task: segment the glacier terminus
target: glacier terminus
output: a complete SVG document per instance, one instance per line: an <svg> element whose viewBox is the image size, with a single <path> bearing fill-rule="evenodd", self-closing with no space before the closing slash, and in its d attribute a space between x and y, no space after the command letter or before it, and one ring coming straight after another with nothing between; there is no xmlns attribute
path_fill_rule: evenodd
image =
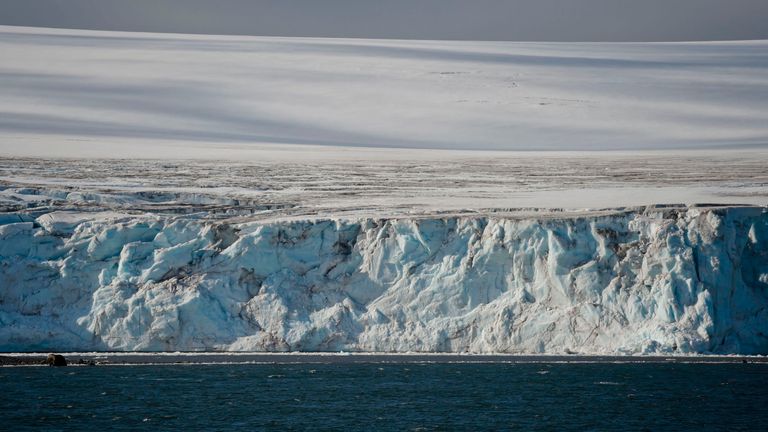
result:
<svg viewBox="0 0 768 432"><path fill-rule="evenodd" d="M256 222L239 224L174 217L128 217L57 224L47 214L34 219L20 214L4 214L0 228L0 279L3 289L0 311L0 348L4 350L168 350L446 352L508 353L765 353L768 349L768 210L758 207L649 207L571 216L531 218L453 217Z"/></svg>

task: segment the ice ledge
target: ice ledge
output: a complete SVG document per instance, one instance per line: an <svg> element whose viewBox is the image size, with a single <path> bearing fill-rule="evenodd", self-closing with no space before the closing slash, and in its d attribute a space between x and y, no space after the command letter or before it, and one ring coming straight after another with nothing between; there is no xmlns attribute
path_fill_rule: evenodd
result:
<svg viewBox="0 0 768 432"><path fill-rule="evenodd" d="M700 353L767 354L768 344L768 209L761 207L688 207L672 205L562 214L558 217L451 216L410 218L256 222L215 221L198 218L120 215L104 219L66 218L58 225L4 215L0 236L0 346L3 351L72 350L176 351L181 350L280 351L339 351L626 354L645 353Z"/></svg>

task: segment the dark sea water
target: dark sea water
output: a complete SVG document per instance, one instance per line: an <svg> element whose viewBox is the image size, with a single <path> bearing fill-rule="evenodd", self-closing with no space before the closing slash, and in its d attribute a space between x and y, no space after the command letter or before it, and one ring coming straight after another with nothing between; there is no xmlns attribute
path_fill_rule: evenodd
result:
<svg viewBox="0 0 768 432"><path fill-rule="evenodd" d="M766 430L768 426L768 364L623 364L601 363L579 364L526 364L367 363L361 364L326 364L152 365L77 367L0 367L0 429L5 430L282 430L637 430Z"/></svg>

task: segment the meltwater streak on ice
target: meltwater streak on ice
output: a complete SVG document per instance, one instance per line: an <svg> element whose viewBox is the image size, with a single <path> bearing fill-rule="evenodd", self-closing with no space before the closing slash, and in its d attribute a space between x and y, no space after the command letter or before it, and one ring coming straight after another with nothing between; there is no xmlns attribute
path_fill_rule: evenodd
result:
<svg viewBox="0 0 768 432"><path fill-rule="evenodd" d="M240 224L162 216L128 217L112 220L88 220L51 231L45 222L6 220L0 229L0 349L6 351L53 350L131 350L352 351L401 352L410 351L548 353L768 353L768 210L760 207L694 208L649 208L604 214L520 219L473 217L291 221Z"/></svg>

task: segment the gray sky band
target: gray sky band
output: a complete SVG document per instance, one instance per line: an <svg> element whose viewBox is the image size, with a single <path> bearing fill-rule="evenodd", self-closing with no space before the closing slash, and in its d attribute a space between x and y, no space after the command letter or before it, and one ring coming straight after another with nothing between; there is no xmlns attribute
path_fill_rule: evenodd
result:
<svg viewBox="0 0 768 432"><path fill-rule="evenodd" d="M279 36L428 39L548 41L668 41L768 39L768 0L464 0L145 0L2 0L0 4L0 24L49 27L132 31Z"/></svg>

